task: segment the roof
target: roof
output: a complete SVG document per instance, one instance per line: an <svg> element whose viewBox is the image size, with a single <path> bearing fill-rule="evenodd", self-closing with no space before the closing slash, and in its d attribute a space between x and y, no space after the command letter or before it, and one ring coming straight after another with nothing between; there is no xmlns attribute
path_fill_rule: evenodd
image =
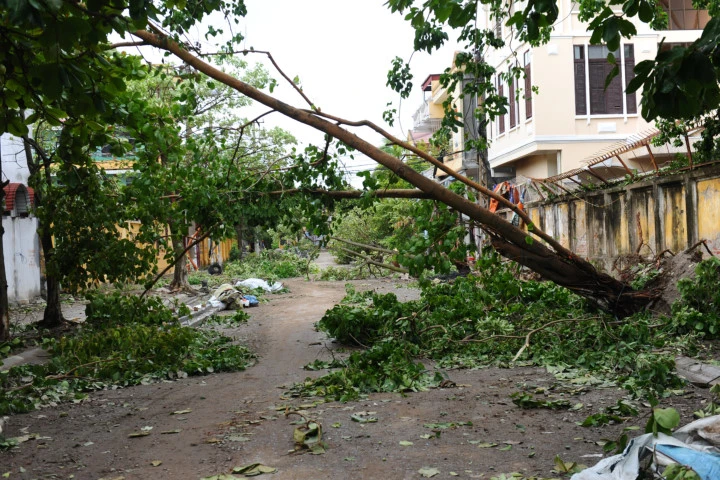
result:
<svg viewBox="0 0 720 480"><path fill-rule="evenodd" d="M21 183L10 183L4 187L5 195L5 206L4 211L12 211L15 207L17 202L18 206L21 204L26 208L34 204L34 191L32 188L28 187ZM18 194L24 197L19 202L15 200L18 200Z"/></svg>
<svg viewBox="0 0 720 480"><path fill-rule="evenodd" d="M420 88L424 91L430 91L431 89L431 85L433 81L439 80L440 76L440 74L430 74L422 83Z"/></svg>

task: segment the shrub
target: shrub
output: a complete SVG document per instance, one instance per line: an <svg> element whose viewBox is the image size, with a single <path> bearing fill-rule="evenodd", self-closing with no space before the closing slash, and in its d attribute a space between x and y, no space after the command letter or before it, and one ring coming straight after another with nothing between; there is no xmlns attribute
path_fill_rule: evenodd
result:
<svg viewBox="0 0 720 480"><path fill-rule="evenodd" d="M720 338L720 259L713 257L698 263L695 269L696 277L681 279L678 283L678 289L681 295L681 299L672 306L673 321L678 333L699 332L704 333L707 338L715 339Z"/></svg>

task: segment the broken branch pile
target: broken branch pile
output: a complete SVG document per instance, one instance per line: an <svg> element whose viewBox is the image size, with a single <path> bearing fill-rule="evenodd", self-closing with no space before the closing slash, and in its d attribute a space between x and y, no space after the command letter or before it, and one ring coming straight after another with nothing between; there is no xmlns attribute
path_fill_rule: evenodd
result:
<svg viewBox="0 0 720 480"><path fill-rule="evenodd" d="M351 290L345 302L328 311L317 325L341 342L366 347L367 351L353 353L345 368L308 383L295 390L300 394L327 395L346 400L367 392L413 390L437 384L441 377L428 375L417 358L434 359L440 367L477 367L491 365L506 365L519 360L526 364L549 367L576 375L591 375L600 381L617 383L635 396L660 395L666 390L680 386L682 382L675 372L674 358L677 353L695 354L703 338L714 338L720 324L720 317L697 309L690 295L676 304L673 315L655 317L648 313L640 313L622 321L596 308L586 300L564 288L547 282L521 281L516 278L516 265L501 262L496 254L479 258L478 276L459 277L452 283L431 283L424 285L421 300L400 303L393 294L356 293ZM698 266L699 277L687 281L685 291L690 292L712 282L716 291L720 290L720 279L715 275L718 259L712 259ZM700 318L704 319L702 326L695 323Z"/></svg>

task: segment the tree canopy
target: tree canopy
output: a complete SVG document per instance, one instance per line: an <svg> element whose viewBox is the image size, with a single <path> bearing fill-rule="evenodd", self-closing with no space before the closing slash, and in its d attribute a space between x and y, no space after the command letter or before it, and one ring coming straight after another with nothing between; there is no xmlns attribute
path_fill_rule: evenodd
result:
<svg viewBox="0 0 720 480"><path fill-rule="evenodd" d="M259 83L226 72L204 59L208 53L221 60L233 56L242 37L232 29L247 12L243 1L154 1L96 0L84 3L55 0L2 0L3 18L0 28L0 74L5 108L0 119L0 133L8 132L33 142L29 127L42 121L61 130L57 152L62 160L58 176L67 188L77 185L76 198L94 172L87 152L109 143L120 151L128 147L111 132L117 124L137 130L136 138L145 143L144 179L132 188L153 187L149 180L173 172L173 165L184 164L190 168L177 181L184 184L202 176L205 183L192 194L178 195L179 185L165 184L165 198L182 200L197 218L212 219L207 222L223 226L243 215L277 216L277 197L267 196L268 190L334 188L344 185L332 157L353 148L365 154L429 196L478 222L489 234L497 250L535 270L547 278L629 313L644 299L618 281L599 272L535 226L525 214L482 185L456 174L459 181L485 196L495 198L522 216L530 228L526 233L462 196L426 178L392 155L349 132L345 126L365 126L384 135L390 142L450 174L455 174L433 156L394 137L369 121L353 122L318 110L297 86L308 107L297 108L272 97L273 80ZM189 109L200 108L194 88L180 87L180 93L162 113L158 102L139 101L129 84L147 77L150 71L135 58L115 51L116 46L149 45L187 64L189 76L211 91L221 84L288 117L326 133L327 143L294 155L285 181L261 172L247 183L229 187L231 169L217 170L204 163L228 154L233 142L196 135L183 141L179 117L191 122ZM448 39L447 27L455 28L464 50L456 56L457 72L447 72L441 80L450 87L462 85L462 94L485 98L475 115L482 120L505 112L507 99L498 95L489 79L493 71L481 58L486 49L504 46L491 28L481 28L478 16L486 5L494 18L513 28L515 38L535 46L547 41L559 11L556 1L530 0L516 10L515 2L443 0L388 0L389 11L403 14L415 30L414 49L431 52ZM642 107L645 118L695 119L714 114L720 100L717 83L720 27L713 17L699 41L638 65L632 88L643 88ZM579 4L581 18L589 23L593 43L606 43L610 48L636 33L632 17L659 27L664 21L660 4L647 0L614 1L609 3L584 1ZM406 64L397 58L387 83L402 96L408 96L412 79ZM322 225L322 202L332 202L331 197L309 197L301 203L318 226ZM218 44L214 52L205 52L187 36L196 29ZM455 113L444 120L446 129L457 128L463 120ZM223 17L228 34L210 20L210 15ZM67 221L78 222L72 211L83 207L69 202ZM216 207L220 204L239 207L220 216ZM227 193L241 191L241 202L228 201ZM120 34L137 40L112 43ZM460 83L464 75L471 75L476 81ZM709 1L704 4L714 13L718 6ZM481 139L470 148L483 148Z"/></svg>

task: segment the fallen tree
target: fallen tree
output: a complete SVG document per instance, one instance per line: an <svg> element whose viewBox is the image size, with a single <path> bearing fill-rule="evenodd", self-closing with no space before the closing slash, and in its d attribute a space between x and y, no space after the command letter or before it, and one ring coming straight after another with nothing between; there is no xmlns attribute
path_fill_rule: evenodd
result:
<svg viewBox="0 0 720 480"><path fill-rule="evenodd" d="M502 255L531 269L547 279L594 300L604 308L622 316L629 315L646 305L651 296L646 292L636 292L626 284L598 270L591 264L558 243L530 222L527 232L410 168L397 158L385 152L342 127L342 124L359 124L330 116L334 121L327 120L328 115L315 110L300 109L279 100L223 72L190 52L160 31L135 30L132 34L147 44L169 52L198 71L230 87L281 114L330 135L371 158L434 199L445 204L480 224L490 236L493 245ZM383 131L385 137L398 144L404 143ZM488 195L487 189L478 188L481 193ZM370 125L367 121L361 124ZM546 246L540 240L547 242ZM457 178L462 177L454 173Z"/></svg>

